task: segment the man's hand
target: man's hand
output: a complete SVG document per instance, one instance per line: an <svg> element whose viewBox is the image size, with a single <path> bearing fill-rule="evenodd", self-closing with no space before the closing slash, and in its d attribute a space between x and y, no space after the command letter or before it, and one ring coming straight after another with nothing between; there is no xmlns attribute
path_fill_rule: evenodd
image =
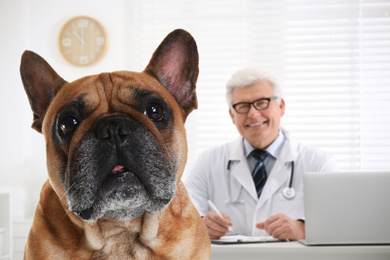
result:
<svg viewBox="0 0 390 260"><path fill-rule="evenodd" d="M304 222L292 219L288 217L284 214L280 213L269 217L266 221L262 222L256 224L256 227L260 229L264 229L269 235L280 240L296 240L305 238L305 226Z"/></svg>
<svg viewBox="0 0 390 260"><path fill-rule="evenodd" d="M203 219L207 229L210 239L218 239L223 236L230 232L229 231L228 227L233 225L232 224L230 217L225 214L225 213L221 212L223 218L217 213L213 211L208 211L210 212L207 212Z"/></svg>

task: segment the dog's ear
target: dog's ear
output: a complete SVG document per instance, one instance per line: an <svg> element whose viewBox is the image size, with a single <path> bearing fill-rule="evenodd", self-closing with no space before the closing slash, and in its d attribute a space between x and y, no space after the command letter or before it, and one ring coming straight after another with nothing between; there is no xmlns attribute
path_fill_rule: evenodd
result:
<svg viewBox="0 0 390 260"><path fill-rule="evenodd" d="M34 116L33 121L32 128L41 133L42 131L42 123L47 110L52 100L63 84L66 83L51 67L44 59L35 53L30 51L25 51L22 56L21 61L20 71L23 84L30 103L31 108Z"/></svg>
<svg viewBox="0 0 390 260"><path fill-rule="evenodd" d="M197 108L197 100L195 88L199 70L198 64L199 60L196 42L192 36L186 31L181 29L177 29L170 33L166 37L155 51L148 65L145 69L145 72L150 74L159 80L175 98L178 103L184 111L183 116L185 120L187 116L192 110Z"/></svg>

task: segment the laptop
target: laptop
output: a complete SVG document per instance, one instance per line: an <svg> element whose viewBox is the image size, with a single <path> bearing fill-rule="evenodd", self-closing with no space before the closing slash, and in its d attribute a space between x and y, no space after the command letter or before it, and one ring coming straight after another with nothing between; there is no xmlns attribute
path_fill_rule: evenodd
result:
<svg viewBox="0 0 390 260"><path fill-rule="evenodd" d="M390 244L390 172L370 172L309 172L304 174L304 195L306 239L300 242L307 245L351 245Z"/></svg>

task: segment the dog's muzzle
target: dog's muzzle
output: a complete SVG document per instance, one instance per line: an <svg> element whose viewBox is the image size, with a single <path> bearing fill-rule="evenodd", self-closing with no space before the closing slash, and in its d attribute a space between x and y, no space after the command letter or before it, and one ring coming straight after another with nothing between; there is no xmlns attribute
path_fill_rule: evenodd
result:
<svg viewBox="0 0 390 260"><path fill-rule="evenodd" d="M126 220L137 216L145 212L159 212L167 206L175 194L175 162L171 160L164 143L160 143L154 135L141 123L125 115L116 115L102 118L95 122L91 128L83 137L77 146L67 169L65 177L65 187L67 191L67 198L71 210L84 220L93 221L104 216L120 220Z"/></svg>

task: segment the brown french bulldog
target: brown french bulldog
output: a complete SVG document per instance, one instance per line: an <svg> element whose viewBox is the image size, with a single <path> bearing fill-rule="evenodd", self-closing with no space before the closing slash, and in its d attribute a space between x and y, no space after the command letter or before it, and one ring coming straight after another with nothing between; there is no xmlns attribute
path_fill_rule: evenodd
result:
<svg viewBox="0 0 390 260"><path fill-rule="evenodd" d="M24 52L21 62L21 76L34 116L32 127L43 134L46 141L48 180L44 185L25 249L25 259L181 259L210 259L210 242L203 222L190 200L181 178L187 159L187 144L184 123L189 113L198 107L195 89L198 75L198 53L195 39L187 32L180 29L170 33L155 51L149 63L143 72L120 71L84 77L69 83L62 79L43 58L30 51Z"/></svg>

